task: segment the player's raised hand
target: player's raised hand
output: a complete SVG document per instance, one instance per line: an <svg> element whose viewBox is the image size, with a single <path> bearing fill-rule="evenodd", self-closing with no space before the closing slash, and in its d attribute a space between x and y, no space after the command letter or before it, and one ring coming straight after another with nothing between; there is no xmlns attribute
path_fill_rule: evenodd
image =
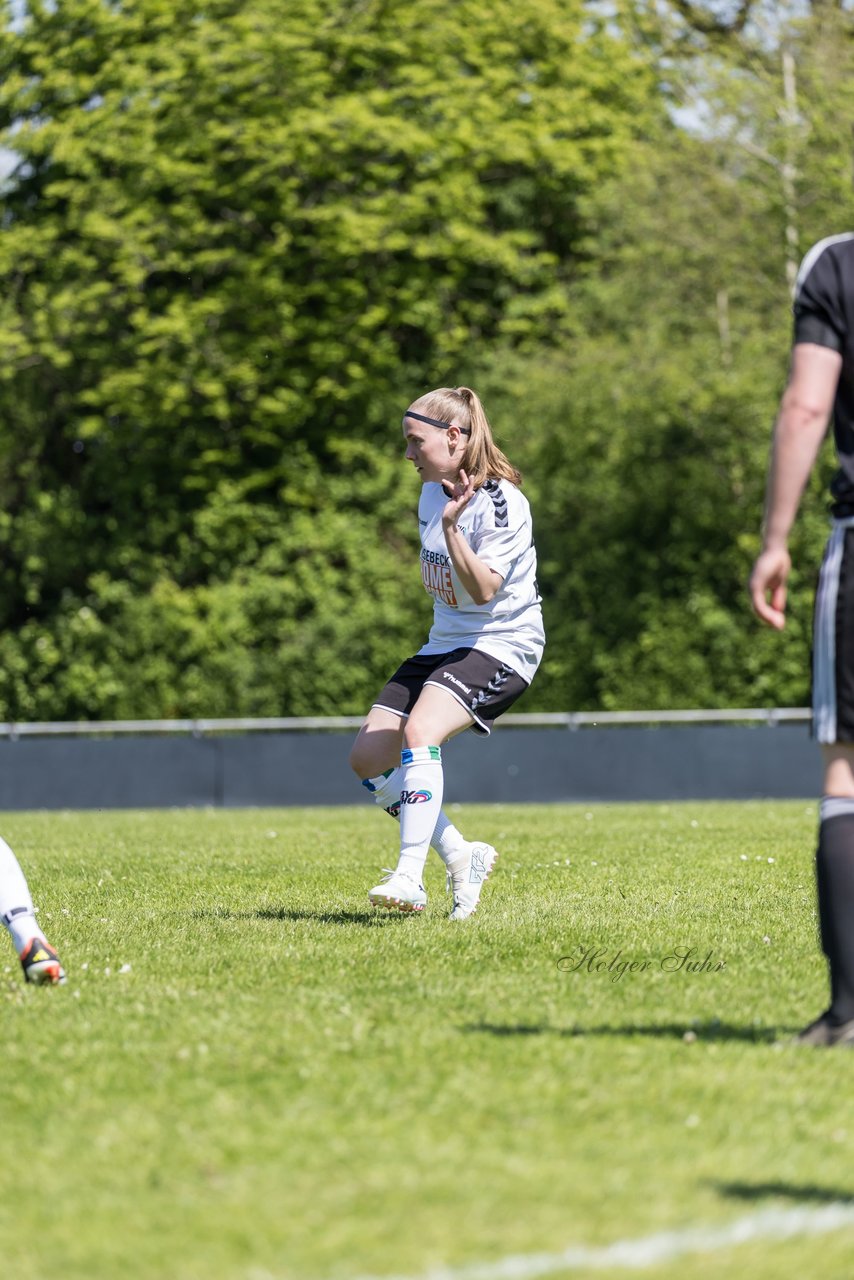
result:
<svg viewBox="0 0 854 1280"><path fill-rule="evenodd" d="M449 499L443 511L442 519L445 526L454 525L461 514L476 492L474 484L465 471L461 469L455 482L446 480L442 482L443 490Z"/></svg>

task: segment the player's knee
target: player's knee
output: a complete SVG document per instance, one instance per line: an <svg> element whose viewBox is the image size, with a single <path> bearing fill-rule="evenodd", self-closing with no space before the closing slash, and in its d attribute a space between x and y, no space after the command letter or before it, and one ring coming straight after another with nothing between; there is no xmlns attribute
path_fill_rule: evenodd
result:
<svg viewBox="0 0 854 1280"><path fill-rule="evenodd" d="M363 779L371 776L369 755L363 742L357 739L353 745L349 757L349 765L358 778Z"/></svg>
<svg viewBox="0 0 854 1280"><path fill-rule="evenodd" d="M430 723L423 720L414 712L405 725L403 733L403 745L410 749L422 746L437 745L438 741L435 729Z"/></svg>

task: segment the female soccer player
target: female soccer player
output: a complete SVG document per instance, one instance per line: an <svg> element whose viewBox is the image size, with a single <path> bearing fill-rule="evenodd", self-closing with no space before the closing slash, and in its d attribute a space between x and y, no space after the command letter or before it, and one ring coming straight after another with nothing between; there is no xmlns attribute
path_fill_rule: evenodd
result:
<svg viewBox="0 0 854 1280"><path fill-rule="evenodd" d="M7 843L0 837L0 922L8 929L22 965L25 978L30 983L54 985L64 983L66 978L57 954L47 942L37 922L34 908L25 877L13 852Z"/></svg>
<svg viewBox="0 0 854 1280"><path fill-rule="evenodd" d="M419 506L422 582L434 603L433 626L423 647L399 667L374 702L352 748L350 764L380 805L401 822L399 863L368 895L374 905L406 912L420 912L428 900L421 880L430 843L444 860L453 892L452 920L464 920L476 911L482 887L499 855L489 844L467 842L442 812L443 781L442 744L467 728L488 736L493 723L527 688L539 665L545 641L536 577L536 561L529 504L520 491L520 474L496 445L483 406L473 390L463 387L434 389L413 402L402 417L406 459L415 466L423 485Z"/></svg>

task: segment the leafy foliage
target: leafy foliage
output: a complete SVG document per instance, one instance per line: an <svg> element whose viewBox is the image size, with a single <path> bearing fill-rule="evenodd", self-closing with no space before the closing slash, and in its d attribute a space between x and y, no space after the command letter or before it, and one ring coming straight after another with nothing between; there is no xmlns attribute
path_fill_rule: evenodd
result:
<svg viewBox="0 0 854 1280"><path fill-rule="evenodd" d="M387 473L389 420L396 425L403 400L457 373L476 347L504 334L516 344L539 342L568 322L567 291L581 229L580 199L616 167L653 84L630 45L575 4L549 0L534 7L466 0L452 11L433 0L348 6L318 0L234 2L62 0L31 5L23 22L10 22L0 42L0 119L20 160L4 194L0 328L7 357L0 375L3 625L7 650L6 714L104 712L114 705L150 714L233 700L232 708L292 706L290 684L275 677L265 657L277 625L285 651L310 632L329 671L341 669L357 636L383 625L400 640L412 630L404 591L393 619L375 605L374 584L391 573L400 509L371 508L372 476ZM204 672L199 646L211 648L213 667L235 665L238 632L257 669L223 684ZM237 547L221 512L235 497L244 543ZM385 575L367 553L369 515L384 551ZM354 468L348 442L372 444L377 459ZM151 678L143 676L136 657L141 650L165 654ZM216 524L229 547L188 546ZM372 586L354 614L350 602L368 570ZM37 640L57 661L47 670L32 658ZM334 506L329 483L338 475L352 483ZM172 632L191 620L196 642L176 643ZM225 603L220 633L210 616L212 595ZM275 600L262 627L254 601ZM118 670L109 655L129 645ZM339 554L326 558L332 529Z"/></svg>
<svg viewBox="0 0 854 1280"><path fill-rule="evenodd" d="M759 544L762 497L771 421L784 381L788 333L783 236L764 262L754 256L755 242L732 237L740 200L752 205L756 193L741 197L708 144L680 140L672 152L639 147L634 170L596 196L606 230L590 272L574 293L590 324L565 353L511 366L503 358L489 377L499 417L525 396L525 417L512 443L529 479L541 562L549 643L541 677L531 696L546 705L592 709L801 705L808 699L812 585L827 526L827 503L820 497L828 466L819 467L795 535L789 623L784 638L762 631L749 611L745 583ZM629 189L641 194L640 209L625 198Z"/></svg>
<svg viewBox="0 0 854 1280"><path fill-rule="evenodd" d="M0 712L6 719L359 711L398 660L421 642L430 612L414 569L416 491L400 473L398 425L402 405L429 386L468 382L484 389L500 441L523 467L534 505L550 646L527 708L804 702L810 579L824 531L819 485L799 527L791 627L784 640L755 633L742 588L756 546L768 431L786 371L787 263L817 238L843 227L852 213L847 142L837 123L853 82L851 15L820 5L799 25L752 29L764 7L622 3L602 14L578 0L347 3L341 0L43 1L9 5L0 39L0 128L18 161L3 190L0 283ZM784 42L796 52L796 114L784 92L779 53ZM677 126L666 113L694 93L694 122Z"/></svg>

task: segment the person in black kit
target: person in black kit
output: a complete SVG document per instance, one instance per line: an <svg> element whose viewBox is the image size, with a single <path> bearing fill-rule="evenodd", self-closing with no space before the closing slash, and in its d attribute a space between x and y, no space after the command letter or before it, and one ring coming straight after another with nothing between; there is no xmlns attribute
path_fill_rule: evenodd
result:
<svg viewBox="0 0 854 1280"><path fill-rule="evenodd" d="M800 1044L854 1047L854 232L823 239L808 252L799 270L794 293L794 337L789 378L776 419L766 495L762 550L753 567L749 588L755 613L768 625L781 630L785 624L786 587L791 565L787 542L807 480L817 457L832 413L839 466L831 486L833 525L823 559L815 602L812 684L813 735L822 748L824 772L816 866L820 937L830 970L831 1006L798 1036Z"/></svg>

